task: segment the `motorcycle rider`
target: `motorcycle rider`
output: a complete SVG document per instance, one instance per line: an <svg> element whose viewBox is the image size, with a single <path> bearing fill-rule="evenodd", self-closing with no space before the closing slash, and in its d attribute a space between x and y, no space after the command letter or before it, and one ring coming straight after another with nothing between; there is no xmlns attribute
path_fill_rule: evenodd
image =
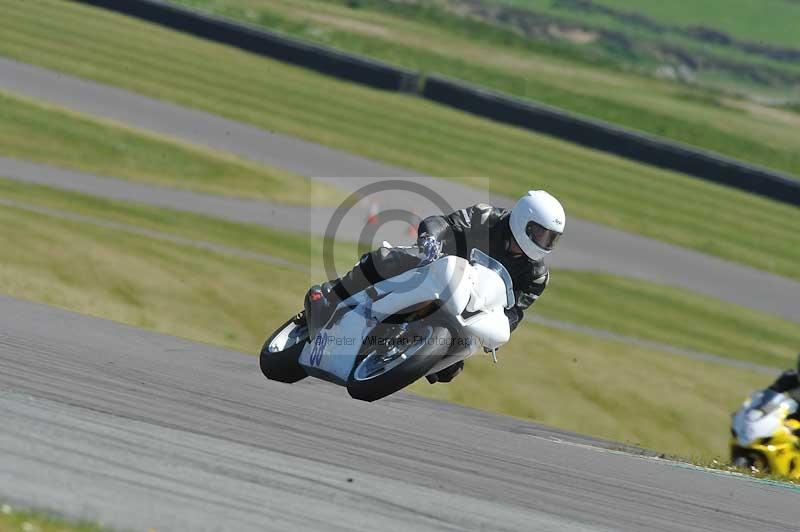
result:
<svg viewBox="0 0 800 532"><path fill-rule="evenodd" d="M548 284L550 276L548 268L543 259L552 252L565 227L565 211L557 199L544 190L528 191L510 210L498 208L482 203L445 215L430 216L419 224L417 246L410 248L380 248L364 255L352 270L340 278L311 288L305 298L305 311L309 323L324 324L340 301L378 282L395 276L419 265L422 260L431 258L431 250L435 249L445 255L456 255L468 259L472 248L477 248L502 263L512 278L516 301L515 306L505 311L512 332L523 318L523 312L541 296ZM428 377L429 382L449 382L464 368L463 360Z"/></svg>
<svg viewBox="0 0 800 532"><path fill-rule="evenodd" d="M800 403L800 354L798 354L797 363L797 368L784 371L767 389L776 392L785 394ZM800 411L794 413L791 417L800 420Z"/></svg>

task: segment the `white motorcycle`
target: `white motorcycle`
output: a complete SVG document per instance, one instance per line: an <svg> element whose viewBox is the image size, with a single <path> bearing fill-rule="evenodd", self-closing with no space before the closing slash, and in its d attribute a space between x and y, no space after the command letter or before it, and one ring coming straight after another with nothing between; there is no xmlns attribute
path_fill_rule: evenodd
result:
<svg viewBox="0 0 800 532"><path fill-rule="evenodd" d="M260 357L261 369L268 379L291 383L312 376L344 386L353 398L370 402L385 397L409 385L421 377L435 373L471 356L483 348L496 360L496 350L510 339L510 328L503 309L513 307L515 301L511 277L503 264L477 249L473 249L469 260L456 256L444 256L374 285L342 301L319 331L311 331L303 313L288 321L265 342Z"/></svg>

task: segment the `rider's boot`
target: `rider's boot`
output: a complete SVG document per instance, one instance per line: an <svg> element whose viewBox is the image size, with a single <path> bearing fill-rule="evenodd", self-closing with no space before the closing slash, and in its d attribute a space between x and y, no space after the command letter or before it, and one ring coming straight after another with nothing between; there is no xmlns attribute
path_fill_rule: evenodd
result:
<svg viewBox="0 0 800 532"><path fill-rule="evenodd" d="M380 281L397 275L419 265L420 259L418 252L404 249L383 247L362 256L357 264L348 272L338 279L313 286L308 292L304 302L309 329L310 338L313 339L318 331L327 323L339 303L362 290Z"/></svg>
<svg viewBox="0 0 800 532"><path fill-rule="evenodd" d="M452 381L464 368L464 361L462 360L447 367L434 374L425 376L429 383L433 384L437 382L442 382L444 383Z"/></svg>

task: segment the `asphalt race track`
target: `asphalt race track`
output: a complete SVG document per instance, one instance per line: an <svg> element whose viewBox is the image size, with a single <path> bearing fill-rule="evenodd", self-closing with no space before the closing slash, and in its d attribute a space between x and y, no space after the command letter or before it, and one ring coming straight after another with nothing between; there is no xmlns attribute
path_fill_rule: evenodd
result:
<svg viewBox="0 0 800 532"><path fill-rule="evenodd" d="M350 400L342 388L309 379L295 386L268 382L260 374L256 357L137 329L36 304L0 296L0 485L13 504L59 509L71 517L96 519L117 528L146 530L394 530L679 531L784 531L796 529L798 489L722 473L705 471L646 456L609 450L609 444L515 420L402 394L371 405Z"/></svg>
<svg viewBox="0 0 800 532"><path fill-rule="evenodd" d="M511 206L512 200L447 180L426 177L312 143L273 133L212 115L0 57L0 89L55 103L82 112L111 119L231 153L328 182L349 191L390 178L401 178L423 185L441 195L454 210L483 200L502 207ZM550 263L555 268L585 269L612 273L685 288L711 297L772 313L800 323L800 283L683 248L583 221L570 216L566 234ZM199 212L237 221L259 223L285 229L324 234L333 209L305 209L238 199L215 197L115 180L0 158L0 176L76 190L97 195ZM375 196L384 207L417 211L422 216L441 212L431 205L421 207L420 195L390 190ZM366 207L362 205L363 212L355 211L345 220L336 236L352 240L358 238L364 226ZM390 232L382 236L397 244L397 235Z"/></svg>

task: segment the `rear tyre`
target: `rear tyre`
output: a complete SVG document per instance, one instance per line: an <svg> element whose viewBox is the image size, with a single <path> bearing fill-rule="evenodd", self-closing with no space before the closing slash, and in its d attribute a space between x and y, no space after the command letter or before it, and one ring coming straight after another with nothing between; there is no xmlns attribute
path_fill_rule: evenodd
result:
<svg viewBox="0 0 800 532"><path fill-rule="evenodd" d="M376 347L367 345L362 348L356 365L347 383L348 392L353 398L370 402L383 398L409 385L426 374L447 354L451 344L452 334L448 328L437 324L420 324L413 329L413 341L397 345L393 353L389 348L380 353Z"/></svg>
<svg viewBox="0 0 800 532"><path fill-rule="evenodd" d="M260 368L267 379L287 383L297 382L308 376L305 371L299 364L298 360L305 345L309 344L308 329L304 312L283 324L263 345L260 356Z"/></svg>

